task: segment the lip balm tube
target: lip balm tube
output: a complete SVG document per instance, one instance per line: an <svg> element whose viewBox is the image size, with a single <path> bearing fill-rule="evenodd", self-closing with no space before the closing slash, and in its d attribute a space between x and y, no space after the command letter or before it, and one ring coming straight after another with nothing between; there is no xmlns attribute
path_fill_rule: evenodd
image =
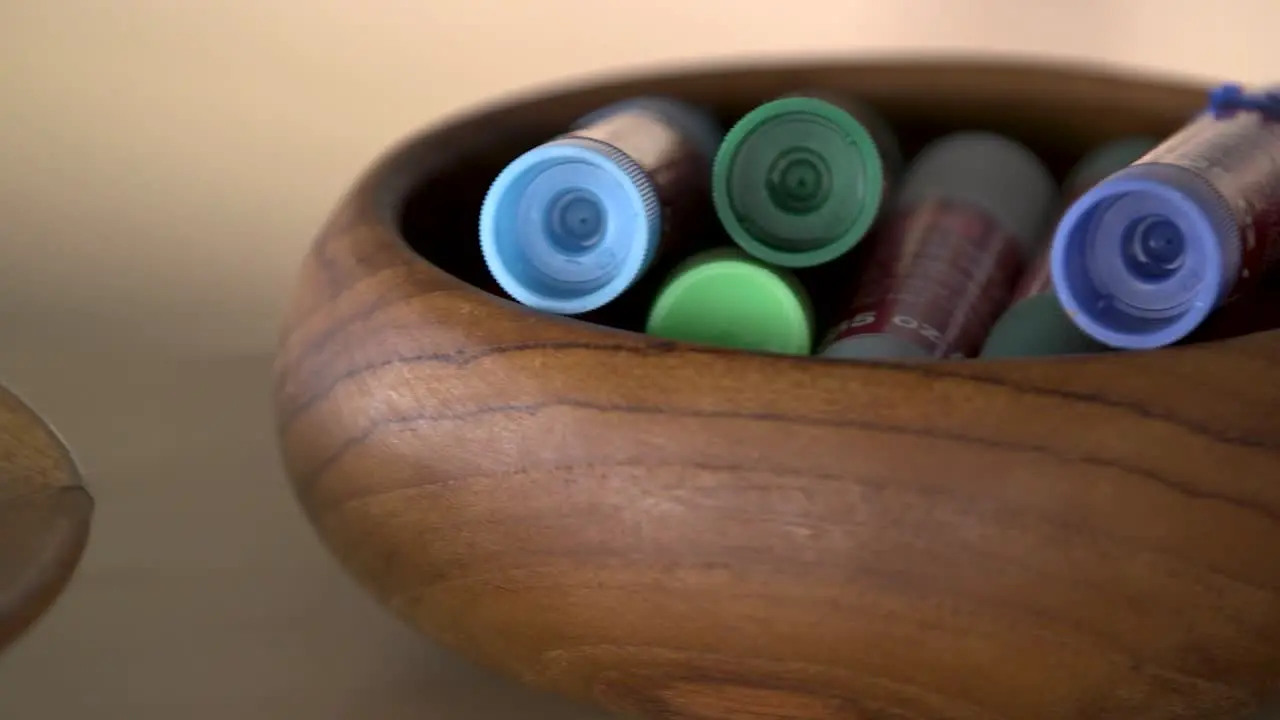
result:
<svg viewBox="0 0 1280 720"><path fill-rule="evenodd" d="M810 355L813 341L813 312L806 290L788 270L769 266L734 247L705 251L690 258L675 269L658 295L649 314L646 331L650 334L668 339L729 348L794 355Z"/></svg>
<svg viewBox="0 0 1280 720"><path fill-rule="evenodd" d="M488 190L480 214L480 244L485 263L500 287L516 300L538 310L567 315L583 314L611 302L633 285L660 252L669 252L686 232L699 205L707 204L711 165L721 134L711 116L671 98L648 97L622 101L587 115L568 132L521 155L501 171Z"/></svg>
<svg viewBox="0 0 1280 720"><path fill-rule="evenodd" d="M754 108L729 130L716 155L712 179L712 197L717 216L734 242L753 256L771 264L793 268L808 267L828 262L848 252L867 234L888 195L888 188L901 170L901 156L896 138L887 124L874 110L851 99L811 91L776 99Z"/></svg>
<svg viewBox="0 0 1280 720"><path fill-rule="evenodd" d="M1014 357L1060 355L1104 351L1105 347L1080 331L1065 313L1053 289L1050 265L1050 243L1021 278L1009 307L992 329L983 346L980 357ZM1158 139L1140 136L1133 136L1115 140L1098 147L1084 156L1069 173L1063 184L1064 203L1069 204L1106 177L1135 161L1158 144Z"/></svg>
<svg viewBox="0 0 1280 720"><path fill-rule="evenodd" d="M1081 330L1102 344L1121 349L1154 349L1183 340L1216 308L1249 288L1280 262L1280 122L1261 106L1222 107L1212 106L1139 160L1095 186L1067 209L1054 234L1051 262L1053 284L1065 311Z"/></svg>
<svg viewBox="0 0 1280 720"><path fill-rule="evenodd" d="M1007 303L1024 267L1037 254L1047 235L1046 226L1059 201L1057 183L1042 161L1022 144L1001 135L984 132L960 132L940 138L922 150L905 174L892 216L874 234L850 304L822 343L821 355L836 358L915 359L974 356Z"/></svg>

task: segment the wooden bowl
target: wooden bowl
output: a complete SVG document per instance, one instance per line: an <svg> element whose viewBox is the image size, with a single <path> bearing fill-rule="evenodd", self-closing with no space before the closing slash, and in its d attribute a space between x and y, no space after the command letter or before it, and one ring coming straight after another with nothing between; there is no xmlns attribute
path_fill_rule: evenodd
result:
<svg viewBox="0 0 1280 720"><path fill-rule="evenodd" d="M338 206L304 262L278 352L276 404L282 448L299 499L320 535L349 571L399 615L438 640L527 682L624 712L660 718L1124 719L1239 717L1280 684L1280 331L1161 351L1052 359L912 364L833 362L707 349L531 311L487 292L475 230L482 192L502 164L589 110L627 96L662 92L709 104L729 119L770 96L813 86L849 91L880 106L913 146L943 130L979 125L1017 135L1060 170L1094 144L1130 132L1170 133L1204 104L1204 88L1083 69L1000 63L875 61L707 70L624 80L529 98L453 120L396 148L367 172ZM635 309L621 308L609 321L628 327Z"/></svg>
<svg viewBox="0 0 1280 720"><path fill-rule="evenodd" d="M79 472L67 449L48 425L31 409L6 389L0 386L0 651L30 627L61 593L76 568L87 541L94 501L81 483Z"/></svg>

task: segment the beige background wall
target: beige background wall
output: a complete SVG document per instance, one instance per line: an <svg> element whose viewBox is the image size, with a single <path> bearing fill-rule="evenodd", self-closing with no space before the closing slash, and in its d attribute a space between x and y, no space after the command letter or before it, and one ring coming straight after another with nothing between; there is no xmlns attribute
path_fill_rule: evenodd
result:
<svg viewBox="0 0 1280 720"><path fill-rule="evenodd" d="M49 617L0 660L0 718L76 718L290 720L294 718L568 718L568 712L459 664L387 618L337 571L298 517L278 470L265 406L275 320L297 260L324 214L357 172L388 143L443 114L513 90L642 65L755 55L980 51L1114 61L1138 68L1249 81L1266 80L1274 66L1280 7L1274 0L967 0L57 0L0 0L0 381L16 389L59 427L84 466L99 508L88 554L71 588Z"/></svg>

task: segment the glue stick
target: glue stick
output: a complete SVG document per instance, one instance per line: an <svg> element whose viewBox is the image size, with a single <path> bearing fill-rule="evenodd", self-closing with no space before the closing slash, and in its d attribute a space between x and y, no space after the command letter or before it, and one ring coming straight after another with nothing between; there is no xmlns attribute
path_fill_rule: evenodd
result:
<svg viewBox="0 0 1280 720"><path fill-rule="evenodd" d="M1105 179L1070 206L1056 229L1050 264L1055 290L1068 316L1086 335L1117 349L1152 349L1175 343L1190 335L1217 307L1251 289L1265 273L1280 264L1280 93L1247 94L1239 86L1229 85L1212 92L1208 109L1135 163Z"/></svg>
<svg viewBox="0 0 1280 720"><path fill-rule="evenodd" d="M696 209L709 203L710 168L721 134L710 116L677 100L656 97L632 99L608 106L580 120L568 133L524 153L503 169L490 187L481 208L480 239L484 261L501 288L518 301L535 309L566 315L581 314L604 306L633 286L660 252L667 252L687 231Z"/></svg>
<svg viewBox="0 0 1280 720"><path fill-rule="evenodd" d="M729 130L717 154L713 170L712 195L716 213L730 237L748 253L770 264L793 268L808 267L828 262L848 252L866 235L880 211L901 164L897 140L885 122L874 110L852 99L827 93L809 92L774 99L753 109Z"/></svg>
<svg viewBox="0 0 1280 720"><path fill-rule="evenodd" d="M828 333L819 354L835 358L875 358L914 359L976 356L988 332L1006 306L1023 270L1045 242L1047 225L1058 203L1058 185L1042 161L1024 145L1001 135L985 132L960 132L938 139L924 149L907 170L891 216L868 240L865 259L842 319Z"/></svg>

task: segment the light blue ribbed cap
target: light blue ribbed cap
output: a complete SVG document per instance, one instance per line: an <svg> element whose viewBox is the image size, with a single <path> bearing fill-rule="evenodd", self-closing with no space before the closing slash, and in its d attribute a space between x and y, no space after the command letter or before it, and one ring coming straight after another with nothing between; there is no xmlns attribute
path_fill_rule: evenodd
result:
<svg viewBox="0 0 1280 720"><path fill-rule="evenodd" d="M506 292L521 303L546 312L570 315L595 310L623 294L648 267L661 237L661 211L653 182L636 162L611 146L591 140L571 137L554 140L530 150L505 167L489 188L481 209L480 236L482 255L493 277Z"/></svg>

